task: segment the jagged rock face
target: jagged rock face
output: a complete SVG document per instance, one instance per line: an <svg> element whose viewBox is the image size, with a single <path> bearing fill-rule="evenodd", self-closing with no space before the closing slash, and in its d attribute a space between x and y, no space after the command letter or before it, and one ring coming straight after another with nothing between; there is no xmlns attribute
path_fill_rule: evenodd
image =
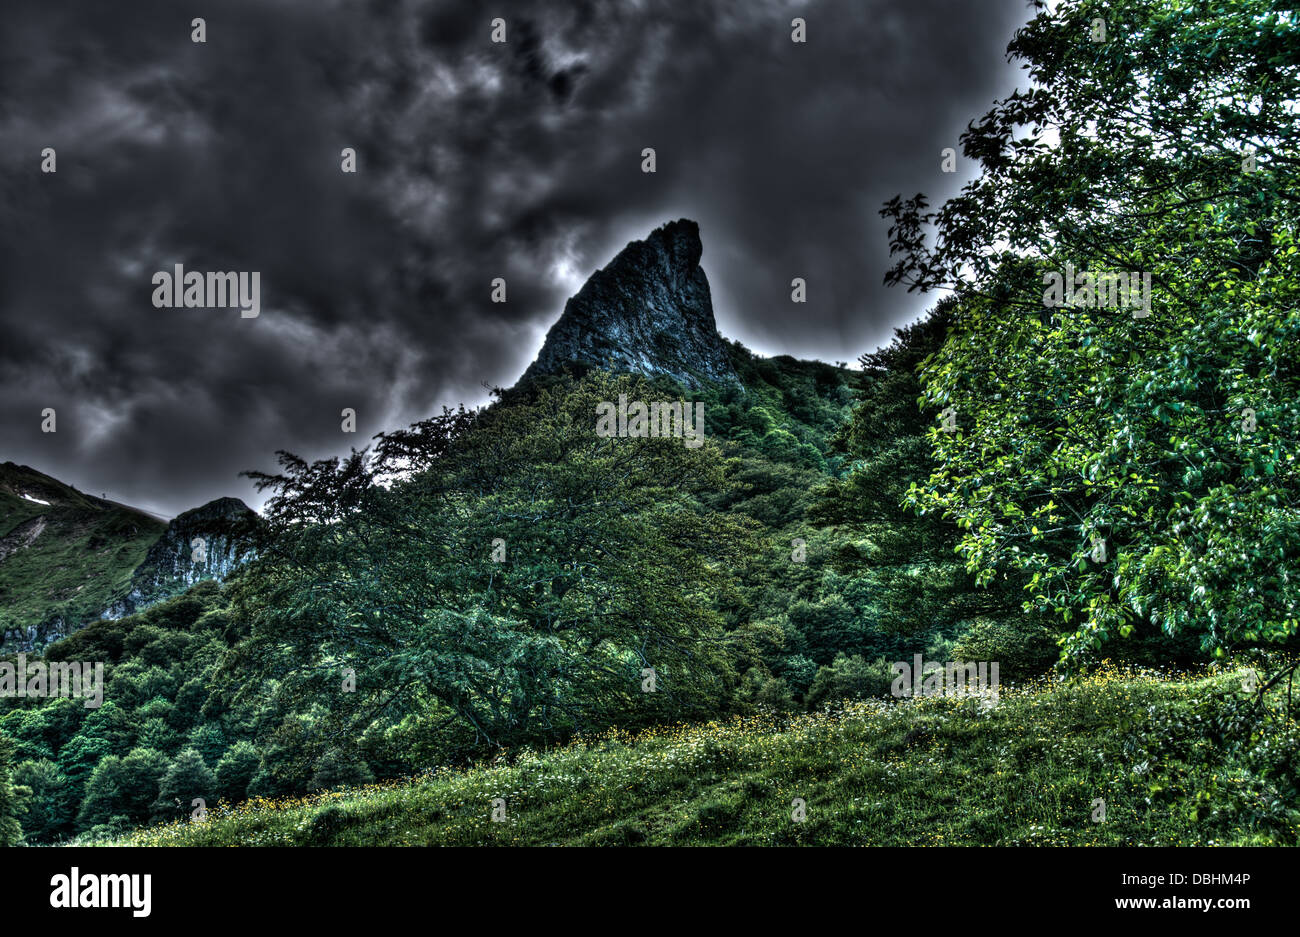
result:
<svg viewBox="0 0 1300 937"><path fill-rule="evenodd" d="M45 529L48 521L44 515L39 515L17 525L12 531L0 539L0 562L11 553L30 546Z"/></svg>
<svg viewBox="0 0 1300 937"><path fill-rule="evenodd" d="M553 326L536 361L525 372L522 382L539 375L559 373L569 362L650 376L670 375L691 388L699 387L703 381L739 383L716 327L707 278L699 263L703 251L696 222L682 219L657 228L646 240L629 243L605 268L597 271L567 303L560 319Z"/></svg>
<svg viewBox="0 0 1300 937"><path fill-rule="evenodd" d="M204 579L223 580L251 554L238 549L254 531L258 516L236 498L222 498L183 514L167 523L128 505L90 495L27 466L6 462L0 464L0 655L17 651L36 652L98 619L123 617L180 593ZM195 562L195 537L203 540L202 562Z"/></svg>
<svg viewBox="0 0 1300 937"><path fill-rule="evenodd" d="M142 610L153 604L178 594L205 579L224 580L236 567L249 558L239 534L241 526L256 516L243 502L235 498L220 498L177 516L157 542L151 547L144 561L133 573L129 592L102 613L101 618L116 619Z"/></svg>

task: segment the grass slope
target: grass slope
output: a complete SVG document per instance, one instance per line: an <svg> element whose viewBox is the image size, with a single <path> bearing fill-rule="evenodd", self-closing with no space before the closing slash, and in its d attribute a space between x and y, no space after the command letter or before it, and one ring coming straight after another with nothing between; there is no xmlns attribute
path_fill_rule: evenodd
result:
<svg viewBox="0 0 1300 937"><path fill-rule="evenodd" d="M0 543L6 544L0 564L0 630L24 629L46 625L61 617L73 628L102 611L128 590L132 572L144 559L149 548L166 529L166 523L123 505L89 496L28 467L7 462L0 466ZM43 526L33 538L28 535L43 522Z"/></svg>
<svg viewBox="0 0 1300 937"><path fill-rule="evenodd" d="M546 753L522 752L512 762L282 801L257 800L213 809L206 820L137 830L116 845L953 845L1295 844L1300 828L1294 779L1297 724L1274 717L1253 731L1243 728L1242 671L1183 676L1104 669L1086 679L1005 689L997 706L982 712L974 700L865 701L828 713L656 730L634 738L618 732ZM793 799L806 801L806 820L792 821ZM494 799L505 799L505 821L492 821ZM1097 797L1105 800L1105 822L1094 822Z"/></svg>

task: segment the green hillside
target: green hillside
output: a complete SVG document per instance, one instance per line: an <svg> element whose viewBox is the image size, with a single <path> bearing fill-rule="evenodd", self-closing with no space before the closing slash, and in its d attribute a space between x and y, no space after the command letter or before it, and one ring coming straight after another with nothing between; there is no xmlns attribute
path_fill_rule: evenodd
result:
<svg viewBox="0 0 1300 937"><path fill-rule="evenodd" d="M1295 844L1300 835L1294 776L1300 725L1277 717L1251 729L1251 707L1242 691L1245 667L1183 676L1105 668L1086 679L1005 691L997 705L982 711L976 701L936 697L897 704L869 701L787 719L768 714L700 725L653 729L637 736L614 731L549 752L520 751L505 761L463 771L443 770L423 778L291 798L216 806L204 822L178 821L109 841L117 845L1202 845ZM804 821L793 820L795 798L807 803ZM504 800L504 820L491 819L499 799Z"/></svg>
<svg viewBox="0 0 1300 937"><path fill-rule="evenodd" d="M89 496L32 469L7 462L0 466L0 626L6 647L23 635L34 635L37 646L63 630L63 621L73 628L102 611L127 591L131 574L166 528L165 522L121 504Z"/></svg>
<svg viewBox="0 0 1300 937"><path fill-rule="evenodd" d="M0 700L0 730L15 741L15 780L34 791L21 813L27 842L55 842L90 831L97 836L178 815L168 784L214 800L299 796L333 783L409 777L434 765L462 764L491 755L496 744L564 744L575 730L621 725L625 730L752 711L773 697L773 670L789 669L787 642L831 662L784 614L816 598L824 572L816 549L807 562L791 563L789 543L795 535L817 540L803 518L816 486L829 478L822 452L849 409L851 372L822 363L757 358L738 345L729 349L749 386L706 390L707 444L694 452L675 440L598 440L590 434L591 399L671 398L676 389L602 374L555 382L536 399L514 394L477 419L429 474L392 487L367 486L368 508L352 512L346 497L323 498L323 509L348 508L348 520L323 530L349 533L312 554L288 512L272 506L269 532L292 551L282 576L273 551L220 586L208 582L132 616L94 622L46 648L47 660L105 662L105 706L95 711L69 700ZM352 619L337 648L325 648L312 633L267 643L268 613L299 606L286 595L266 603L261 588L316 590L326 580L352 594L313 608ZM640 668L627 653L655 607L662 609L655 653L663 685L659 694L640 693ZM606 633L603 644L590 641L593 608L610 617L619 597L630 637ZM385 682L414 676L427 685L388 703L374 722L367 700L383 702ZM374 597L388 605L387 617L357 644L346 633L373 620L350 617ZM523 647L501 688L477 676L493 657ZM428 426L393 434L385 445L430 446L438 431ZM331 675L344 660L360 674L356 695L340 693ZM793 692L801 701L819 666L799 656ZM500 534L509 544L508 563L492 564L484 547ZM598 552L575 577L572 558L592 549L591 530L604 532ZM464 623L481 615L483 647L465 644ZM617 493L606 480L610 465L634 473ZM555 677L538 678L550 655L563 655ZM430 543L445 543L445 562L430 563ZM788 688L774 700L784 710L799 705ZM717 582L710 591L682 592L682 583ZM474 600L480 581L501 595ZM540 621L535 635L521 626L526 614ZM387 652L400 626L411 631ZM476 736L471 720L493 734ZM322 489L336 480L323 470Z"/></svg>

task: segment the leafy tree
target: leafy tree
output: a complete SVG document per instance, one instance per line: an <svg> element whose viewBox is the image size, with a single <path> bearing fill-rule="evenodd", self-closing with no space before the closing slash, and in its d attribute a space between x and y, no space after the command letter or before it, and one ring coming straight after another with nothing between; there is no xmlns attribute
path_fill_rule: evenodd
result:
<svg viewBox="0 0 1300 937"><path fill-rule="evenodd" d="M205 763L214 769L228 747L227 737L219 722L203 722L190 731L187 738L186 747L195 749L202 755Z"/></svg>
<svg viewBox="0 0 1300 937"><path fill-rule="evenodd" d="M160 781L168 769L168 759L163 753L152 749L138 748L131 751L124 757L109 755L99 762L90 777L78 816L78 824L83 827L112 823L119 818L138 823L149 818L152 807L158 796Z"/></svg>
<svg viewBox="0 0 1300 937"><path fill-rule="evenodd" d="M924 371L926 406L955 409L956 432L929 431L938 465L909 495L909 504L954 520L962 528L961 551L980 584L1010 569L1028 576L1028 608L1048 610L1074 631L1065 648L1074 659L1118 634L1192 632L1210 649L1284 640L1297 631L1297 581L1285 560L1300 551L1295 442L1300 435L1299 254L1295 243L1300 27L1293 14L1269 0L1169 3L1164 0L1064 1L1038 15L1017 34L1008 51L1024 62L1036 87L1001 101L962 136L963 152L984 170L958 197L931 213L923 196L889 202L891 249L899 258L886 281L913 289L952 288L955 296L952 328ZM1073 270L1150 274L1150 307L1098 308L1083 291L1072 305L1054 306L1052 276ZM1104 42L1093 41L1093 19L1109 23Z"/></svg>
<svg viewBox="0 0 1300 937"><path fill-rule="evenodd" d="M181 736L171 728L163 717L147 718L141 726L136 741L138 746L153 749L167 753L171 753L177 750L181 741Z"/></svg>
<svg viewBox="0 0 1300 937"><path fill-rule="evenodd" d="M893 660L906 659L944 637L958 634L978 616L1020 619L1018 582L1003 578L980 590L954 551L960 531L957 525L934 512L921 516L907 504L909 486L927 480L936 467L928 435L936 411L917 407L923 389L918 372L920 365L942 347L951 321L951 305L943 302L919 322L897 330L892 344L859 358L863 367L856 406L831 445L848 459L845 473L821 486L810 519L835 527L833 566L862 592L869 607L855 636L831 642L809 636L820 645L815 655L820 663L829 664L838 654L885 655ZM1046 646L1054 660L1056 647L1049 634Z"/></svg>
<svg viewBox="0 0 1300 937"><path fill-rule="evenodd" d="M374 777L365 761L354 754L350 755L337 747L325 752L318 761L310 783L311 790L324 790L348 786L361 786L373 781Z"/></svg>
<svg viewBox="0 0 1300 937"><path fill-rule="evenodd" d="M112 742L97 735L87 736L79 733L59 750L57 762L60 773L67 778L73 802L79 804L83 798L85 787L95 769L104 757L113 752Z"/></svg>
<svg viewBox="0 0 1300 937"><path fill-rule="evenodd" d="M836 657L830 666L821 666L808 693L808 705L815 708L828 701L838 699L860 699L888 694L894 678L890 663L883 658L870 663L858 655L842 655Z"/></svg>
<svg viewBox="0 0 1300 937"><path fill-rule="evenodd" d="M13 783L32 792L18 813L27 838L37 841L48 841L69 830L75 814L75 803L72 799L68 779L59 772L57 766L48 759L22 761L15 767L12 776Z"/></svg>
<svg viewBox="0 0 1300 937"><path fill-rule="evenodd" d="M435 706L474 729L480 744L497 745L531 739L550 739L615 723L647 723L725 709L737 678L721 639L723 621L714 604L753 551L742 522L701 510L695 496L722 486L722 465L713 444L690 448L679 438L604 438L595 432L599 403L656 398L643 382L594 372L579 382L554 386L478 413L448 411L402 432L380 435L375 451L312 464L283 453L281 475L252 473L262 487L274 489L257 558L236 586L236 610L252 629L225 669L243 694L264 692L243 667L274 683L287 710L318 700L329 714L307 743L324 750L378 717L394 723L408 713ZM355 672L355 687L344 689L348 671ZM643 691L651 668L654 692Z"/></svg>
<svg viewBox="0 0 1300 937"><path fill-rule="evenodd" d="M841 595L831 594L814 603L800 598L790 605L787 615L789 621L806 639L809 650L809 656L820 663L829 663L840 653L861 649L865 641L864 627L855 610Z"/></svg>
<svg viewBox="0 0 1300 937"><path fill-rule="evenodd" d="M11 777L11 770L13 766L13 742L6 734L0 732L0 847L17 845L22 840L23 832L18 817L23 801L31 793L29 789L15 786Z"/></svg>
<svg viewBox="0 0 1300 937"><path fill-rule="evenodd" d="M786 680L780 677L769 675L759 681L754 694L755 703L781 711L793 710L795 706L793 695Z"/></svg>
<svg viewBox="0 0 1300 937"><path fill-rule="evenodd" d="M1056 632L1040 621L1021 621L981 617L974 620L957 641L952 652L953 659L961 661L997 661L1000 666L1001 681L1021 680L1046 671L1057 662ZM1166 657L1160 663L1169 662Z"/></svg>
<svg viewBox="0 0 1300 937"><path fill-rule="evenodd" d="M74 735L87 712L83 700L64 697L57 697L46 701L37 708L13 709L0 718L0 725L10 736L15 745L17 758L31 758L50 757Z"/></svg>
<svg viewBox="0 0 1300 937"><path fill-rule="evenodd" d="M216 789L219 797L233 803L244 800L248 794L249 786L259 767L260 756L255 746L247 740L240 740L228 749L217 764L215 771Z"/></svg>
<svg viewBox="0 0 1300 937"><path fill-rule="evenodd" d="M133 723L132 713L123 706L119 706L113 699L108 699L99 707L88 711L77 733L78 736L100 738L108 742L111 751L130 750L138 728Z"/></svg>
<svg viewBox="0 0 1300 937"><path fill-rule="evenodd" d="M166 770L158 783L158 795L151 808L155 818L172 818L190 813L193 799L201 799L207 803L215 802L217 794L217 784L214 774L206 765L201 754L193 748L184 748Z"/></svg>

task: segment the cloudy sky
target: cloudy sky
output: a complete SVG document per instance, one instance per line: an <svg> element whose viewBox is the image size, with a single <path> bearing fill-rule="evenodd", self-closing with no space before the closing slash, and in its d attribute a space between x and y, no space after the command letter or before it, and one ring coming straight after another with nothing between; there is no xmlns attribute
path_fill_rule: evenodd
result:
<svg viewBox="0 0 1300 937"><path fill-rule="evenodd" d="M948 196L965 176L940 172L940 151L1024 75L1005 61L1004 46L1029 12L1023 0L896 0L480 3L475 0L115 0L5 0L0 40L0 459L24 463L91 492L169 515L227 493L261 503L240 470L273 467L277 448L322 458L457 402L483 403L486 384L510 386L533 358L567 297L626 243L679 216L698 220L720 331L759 352L851 362L922 311L928 300L880 286L889 257L879 205L895 193ZM243 319L237 310L154 308L152 275L172 268L260 272L261 315ZM808 305L791 307L791 277L808 280ZM341 408L356 408L358 433L341 433ZM340 172L342 148L356 148L358 173ZM491 303L491 280L507 279L508 303ZM641 150L656 149L657 173L641 173ZM791 42L791 19L806 19L807 43ZM57 433L41 433L42 409L56 409ZM206 43L192 42L192 17L206 19ZM56 150L57 172L41 173L43 148ZM506 43L490 41L495 16L506 20Z"/></svg>

